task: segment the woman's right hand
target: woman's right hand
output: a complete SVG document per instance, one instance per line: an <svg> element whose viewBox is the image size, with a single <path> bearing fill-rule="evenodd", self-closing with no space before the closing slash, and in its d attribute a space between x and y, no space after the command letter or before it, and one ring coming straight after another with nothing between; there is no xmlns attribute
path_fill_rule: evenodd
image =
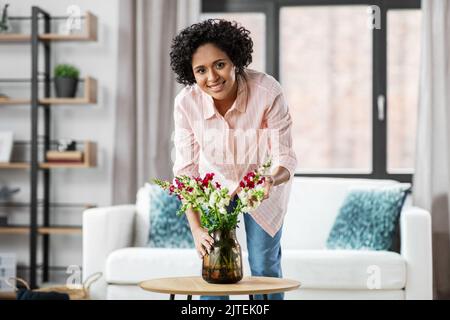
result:
<svg viewBox="0 0 450 320"><path fill-rule="evenodd" d="M201 227L197 227L196 229L192 230L192 233L196 249L200 259L202 259L204 255L208 252L208 253L211 251L214 240L209 234L207 230Z"/></svg>

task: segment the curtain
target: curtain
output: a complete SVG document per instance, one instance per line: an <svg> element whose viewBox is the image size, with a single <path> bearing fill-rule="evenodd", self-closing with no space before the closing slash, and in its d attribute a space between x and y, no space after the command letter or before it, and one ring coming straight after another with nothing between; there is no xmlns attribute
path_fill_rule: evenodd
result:
<svg viewBox="0 0 450 320"><path fill-rule="evenodd" d="M173 160L171 160L173 123L173 101L181 86L176 84L174 75L170 67L170 47L173 37L183 28L198 21L200 13L200 0L119 0L119 9L118 72L117 78L116 105L114 139L112 204L135 203L137 190L152 178L171 179Z"/></svg>
<svg viewBox="0 0 450 320"><path fill-rule="evenodd" d="M416 205L430 211L432 218L433 250L433 276L434 297L440 299L450 299L450 267L449 206L450 178L449 174L450 162L450 25L450 2L446 0L428 0L422 2L423 21L421 43L422 52L421 61L417 140L413 200Z"/></svg>

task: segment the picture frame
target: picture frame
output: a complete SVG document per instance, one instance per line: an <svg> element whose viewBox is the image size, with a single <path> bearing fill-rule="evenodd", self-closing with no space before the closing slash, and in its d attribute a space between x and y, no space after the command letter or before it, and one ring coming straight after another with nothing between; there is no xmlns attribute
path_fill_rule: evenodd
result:
<svg viewBox="0 0 450 320"><path fill-rule="evenodd" d="M0 163L5 162L3 163L7 163L10 162L11 158L12 151L13 145L13 132L7 131L4 131L0 132Z"/></svg>

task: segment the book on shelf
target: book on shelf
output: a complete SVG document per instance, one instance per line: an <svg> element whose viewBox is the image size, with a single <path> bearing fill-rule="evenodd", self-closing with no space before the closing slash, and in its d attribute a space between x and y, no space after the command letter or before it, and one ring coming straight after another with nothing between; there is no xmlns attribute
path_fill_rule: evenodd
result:
<svg viewBox="0 0 450 320"><path fill-rule="evenodd" d="M59 151L49 150L51 151L47 151L46 156L47 162L83 162L83 152L81 151Z"/></svg>

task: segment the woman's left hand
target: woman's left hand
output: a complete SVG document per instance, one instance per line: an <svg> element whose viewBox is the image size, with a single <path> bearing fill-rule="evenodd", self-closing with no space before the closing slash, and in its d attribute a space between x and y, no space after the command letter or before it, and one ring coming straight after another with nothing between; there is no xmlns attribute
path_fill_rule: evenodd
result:
<svg viewBox="0 0 450 320"><path fill-rule="evenodd" d="M268 199L269 197L270 191L274 183L274 180L272 176L267 176L265 177L264 186L265 195L264 193L264 199Z"/></svg>

